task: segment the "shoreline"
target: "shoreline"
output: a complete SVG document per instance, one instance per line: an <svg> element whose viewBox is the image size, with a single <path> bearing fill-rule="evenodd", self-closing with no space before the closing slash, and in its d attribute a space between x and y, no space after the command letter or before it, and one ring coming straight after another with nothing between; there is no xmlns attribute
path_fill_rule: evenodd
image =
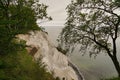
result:
<svg viewBox="0 0 120 80"><path fill-rule="evenodd" d="M84 76L82 74L75 64L74 64L70 61L68 61L68 65L72 67L73 68L75 72L78 77L78 80L85 80Z"/></svg>

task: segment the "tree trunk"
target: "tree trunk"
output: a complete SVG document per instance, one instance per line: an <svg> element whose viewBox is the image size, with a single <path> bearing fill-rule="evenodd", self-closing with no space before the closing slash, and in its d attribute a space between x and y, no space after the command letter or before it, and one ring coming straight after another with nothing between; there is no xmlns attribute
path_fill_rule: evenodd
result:
<svg viewBox="0 0 120 80"><path fill-rule="evenodd" d="M117 33L115 34L115 38L113 38L113 55L111 57L112 60L116 70L118 74L118 77L120 77L120 67L119 62L117 58L117 49L116 45ZM116 30L115 32L117 32Z"/></svg>
<svg viewBox="0 0 120 80"><path fill-rule="evenodd" d="M115 67L116 70L118 74L118 77L120 77L120 67L119 62L116 56L112 56L111 58Z"/></svg>

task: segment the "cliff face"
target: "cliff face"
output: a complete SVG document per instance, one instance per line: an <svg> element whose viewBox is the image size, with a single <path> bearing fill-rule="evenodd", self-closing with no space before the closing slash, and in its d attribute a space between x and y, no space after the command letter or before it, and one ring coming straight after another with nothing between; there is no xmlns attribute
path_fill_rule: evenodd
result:
<svg viewBox="0 0 120 80"><path fill-rule="evenodd" d="M77 80L79 79L78 76L74 70L70 65L69 67L69 61L67 57L57 50L55 46L50 42L48 35L43 32L39 31L35 32L30 32L30 35L20 35L19 37L27 42L26 44L31 47L27 48L29 52L33 57L34 55L35 60L40 60L38 59L42 58L42 62L46 65L46 67L49 72L54 73L52 74L56 77L58 77L62 80L63 80L63 77L66 80Z"/></svg>

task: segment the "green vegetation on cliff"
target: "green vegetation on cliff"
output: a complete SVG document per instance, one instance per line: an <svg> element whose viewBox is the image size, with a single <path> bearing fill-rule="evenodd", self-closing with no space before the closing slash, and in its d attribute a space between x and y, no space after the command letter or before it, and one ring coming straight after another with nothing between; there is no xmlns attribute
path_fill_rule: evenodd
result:
<svg viewBox="0 0 120 80"><path fill-rule="evenodd" d="M47 6L43 4L40 4L38 0L0 0L0 54L3 55L7 54L10 51L15 51L12 49L15 49L14 45L18 46L18 43L20 47L21 46L18 42L17 44L13 41L16 39L16 35L21 34L25 34L29 32L30 31L41 30L36 23L36 20L39 19L43 19L48 18L46 19L50 19L52 18L48 17L46 12Z"/></svg>
<svg viewBox="0 0 120 80"><path fill-rule="evenodd" d="M26 48L26 42L22 40L19 40L16 36L20 34L26 34L30 31L41 30L36 23L36 20L39 19L43 19L48 18L46 19L50 19L52 18L48 17L46 12L47 6L43 4L40 4L38 0L0 0L0 80L55 80L52 75L48 72L46 70L44 65L40 61L39 63L34 61L32 57L33 56L30 56L25 48Z"/></svg>
<svg viewBox="0 0 120 80"><path fill-rule="evenodd" d="M33 60L32 56L29 55L25 49L24 49L20 51L19 51L16 53L9 54L4 56L0 56L0 80L55 80L52 75L51 73L50 75L50 73L46 71L45 66L41 63L43 62L40 62L38 63Z"/></svg>

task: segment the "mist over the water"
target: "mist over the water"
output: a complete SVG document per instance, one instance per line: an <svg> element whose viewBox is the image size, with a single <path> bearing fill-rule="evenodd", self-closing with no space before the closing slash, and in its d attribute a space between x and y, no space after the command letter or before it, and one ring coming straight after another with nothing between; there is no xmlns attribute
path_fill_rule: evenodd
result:
<svg viewBox="0 0 120 80"><path fill-rule="evenodd" d="M84 76L85 76L86 80L99 80L105 78L115 77L117 74L114 67L112 62L108 56L106 55L108 54L99 54L95 59L94 57L90 58L89 55L90 54L85 54L83 57L81 53L76 50L77 51L72 52L74 53L69 54L70 59L77 65ZM51 26L53 27L49 26L46 26L44 27L46 31L47 31L49 36L50 36L51 41L56 45L57 45L57 43L56 39L57 39L59 34L62 30L62 27L58 26ZM118 52L120 52L120 51L118 48ZM118 47L119 48L119 44Z"/></svg>
<svg viewBox="0 0 120 80"><path fill-rule="evenodd" d="M96 58L92 57L91 59L89 56L89 54L85 54L83 57L81 53L76 50L77 51L75 51L71 54L69 54L70 59L78 66L80 70L83 74L85 76L86 80L99 80L104 78L108 78L115 77L117 74L113 64L110 58L109 58L107 54L103 53L104 54L99 54ZM67 5L72 1L70 0L41 0L41 2L42 2L49 6L48 9L48 13L53 19L53 21L43 23L40 25L44 26L44 27L48 33L49 36L52 42L57 46L57 42L56 39L57 39L59 34L61 31L67 17L67 13L65 9L66 9ZM120 46L119 44L120 38L117 42L117 47L119 60L120 60L120 56L119 51L120 53Z"/></svg>

